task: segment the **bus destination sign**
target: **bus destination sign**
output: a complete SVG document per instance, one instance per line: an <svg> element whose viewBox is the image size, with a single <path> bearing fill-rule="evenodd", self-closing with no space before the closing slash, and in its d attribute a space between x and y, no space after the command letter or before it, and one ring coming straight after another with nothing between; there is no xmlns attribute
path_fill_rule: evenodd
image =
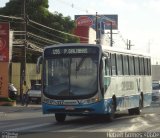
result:
<svg viewBox="0 0 160 138"><path fill-rule="evenodd" d="M86 48L82 47L59 47L61 48L55 47L57 48L49 48L44 51L44 53L46 57L51 56L70 55L85 54L98 54L98 50L99 51L97 47L84 47Z"/></svg>
<svg viewBox="0 0 160 138"><path fill-rule="evenodd" d="M77 49L70 48L72 49L68 48L70 49L53 49L52 52L53 55L66 54L84 54L88 53L88 49L86 48L77 48L79 49L75 48Z"/></svg>

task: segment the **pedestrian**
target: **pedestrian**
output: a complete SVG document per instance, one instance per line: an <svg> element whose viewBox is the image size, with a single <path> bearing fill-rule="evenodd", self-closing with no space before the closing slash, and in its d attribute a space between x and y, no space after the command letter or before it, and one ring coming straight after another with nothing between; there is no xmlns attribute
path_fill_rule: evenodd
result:
<svg viewBox="0 0 160 138"><path fill-rule="evenodd" d="M26 93L25 93L25 105L28 106L29 103L29 96L28 96L28 91L26 91ZM29 90L29 89L28 89Z"/></svg>
<svg viewBox="0 0 160 138"><path fill-rule="evenodd" d="M23 89L22 102L23 107L24 105L28 106L29 102L28 92L29 88L27 84L26 85L26 81L24 81L22 89Z"/></svg>

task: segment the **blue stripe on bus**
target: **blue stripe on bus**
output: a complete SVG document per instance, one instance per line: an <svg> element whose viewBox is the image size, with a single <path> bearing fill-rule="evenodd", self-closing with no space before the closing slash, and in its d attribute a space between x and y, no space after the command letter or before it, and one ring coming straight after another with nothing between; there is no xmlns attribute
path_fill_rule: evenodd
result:
<svg viewBox="0 0 160 138"><path fill-rule="evenodd" d="M148 93L144 94L144 106L150 106L152 101L152 93Z"/></svg>
<svg viewBox="0 0 160 138"><path fill-rule="evenodd" d="M44 114L53 113L59 113L76 114L109 114L111 111L112 100L111 98L109 99L104 99L101 101L96 103L80 105L71 105L70 107L74 107L74 110L66 110L65 107L69 107L67 104L66 106L62 105L51 105L44 103L42 103L43 108L43 112ZM132 108L139 107L139 95L131 95L133 96L123 97L117 97L117 110L124 110ZM146 106L150 105L151 101L151 93L147 93L143 95L144 97L143 102L144 100L144 106ZM88 111L86 110L90 110L90 112L85 112L83 111Z"/></svg>
<svg viewBox="0 0 160 138"><path fill-rule="evenodd" d="M139 107L139 105L140 95L134 95L130 96L120 97L115 98L117 99L117 110L131 109L132 108ZM144 93L143 96L143 106L145 107L150 105L151 103L152 97L151 93Z"/></svg>

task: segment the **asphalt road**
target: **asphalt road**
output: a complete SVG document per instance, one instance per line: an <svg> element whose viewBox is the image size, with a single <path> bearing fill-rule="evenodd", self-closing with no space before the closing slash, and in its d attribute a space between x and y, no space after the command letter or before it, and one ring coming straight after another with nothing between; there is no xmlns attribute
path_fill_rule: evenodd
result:
<svg viewBox="0 0 160 138"><path fill-rule="evenodd" d="M54 115L43 115L41 112L41 107L39 106L36 107L32 106L28 107L22 107L15 110L3 112L0 113L0 131L2 136L12 136L25 138L26 137L39 137L37 138L45 137L64 138L62 137L68 138L73 137L71 138L88 137L96 138L107 137L140 137L145 135L147 137L160 137L160 103L155 103L151 106L143 109L141 115L137 115L129 116L127 111L117 113L115 120L112 122L110 122L104 118L90 117L68 117L64 123L57 123L55 120ZM135 132L132 134L127 134L131 132ZM145 131L148 134L144 134Z"/></svg>

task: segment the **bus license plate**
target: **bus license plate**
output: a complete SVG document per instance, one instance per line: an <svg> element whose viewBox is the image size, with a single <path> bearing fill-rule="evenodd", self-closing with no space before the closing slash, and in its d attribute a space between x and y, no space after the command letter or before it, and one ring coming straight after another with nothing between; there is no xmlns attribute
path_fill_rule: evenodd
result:
<svg viewBox="0 0 160 138"><path fill-rule="evenodd" d="M65 110L73 110L76 109L72 106L65 106Z"/></svg>

